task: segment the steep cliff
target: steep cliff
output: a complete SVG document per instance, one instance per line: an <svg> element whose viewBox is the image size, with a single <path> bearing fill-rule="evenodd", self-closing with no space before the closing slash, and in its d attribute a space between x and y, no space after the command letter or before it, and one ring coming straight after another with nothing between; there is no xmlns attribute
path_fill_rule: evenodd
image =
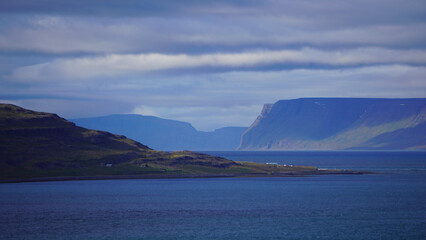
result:
<svg viewBox="0 0 426 240"><path fill-rule="evenodd" d="M417 149L425 147L425 128L420 125L426 121L426 99L382 99L360 98L303 98L292 100L282 100L272 105L266 105L260 116L243 135L239 149L253 150L258 149L294 150L301 149Z"/></svg>

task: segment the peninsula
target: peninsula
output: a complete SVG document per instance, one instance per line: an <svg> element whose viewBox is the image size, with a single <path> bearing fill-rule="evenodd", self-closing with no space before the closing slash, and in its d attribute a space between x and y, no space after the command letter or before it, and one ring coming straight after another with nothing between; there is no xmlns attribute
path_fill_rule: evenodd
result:
<svg viewBox="0 0 426 240"><path fill-rule="evenodd" d="M328 174L359 174L363 172L343 170L320 170L314 167L304 166L291 166L232 161L227 159L189 151L166 152L153 150L147 146L121 135L112 134L108 132L92 130L80 127L54 114L33 111L9 104L0 104L0 182L42 181L61 180L142 178L236 177L273 176L298 176Z"/></svg>

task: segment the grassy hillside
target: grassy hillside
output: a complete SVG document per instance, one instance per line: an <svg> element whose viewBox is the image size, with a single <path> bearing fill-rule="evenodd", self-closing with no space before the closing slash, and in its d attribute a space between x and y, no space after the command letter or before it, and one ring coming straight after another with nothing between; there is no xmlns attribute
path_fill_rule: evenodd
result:
<svg viewBox="0 0 426 240"><path fill-rule="evenodd" d="M247 174L258 174L262 175L273 174L315 174L319 173L315 167L302 167L274 166L263 164L237 162L204 154L187 151L174 152L170 153L153 150L142 144L122 136L102 131L91 130L80 127L54 114L30 111L10 104L0 104L0 180L39 178L43 177L102 176L116 176L131 175L156 177L161 176L206 176L211 174L233 176L239 176Z"/></svg>

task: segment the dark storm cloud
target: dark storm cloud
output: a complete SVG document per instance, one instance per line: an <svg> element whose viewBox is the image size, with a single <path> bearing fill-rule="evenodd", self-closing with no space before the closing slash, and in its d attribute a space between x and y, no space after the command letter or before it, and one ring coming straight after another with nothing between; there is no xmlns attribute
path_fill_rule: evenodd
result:
<svg viewBox="0 0 426 240"><path fill-rule="evenodd" d="M380 46L405 48L425 47L426 38L424 29L426 20L426 1L383 0L379 1L340 1L336 0L314 1L184 1L67 1L24 1L1 1L2 20L0 46L3 51L37 51L55 53L86 52L102 53L133 52L173 52L236 51L243 49L262 48L320 47L324 48L337 47Z"/></svg>
<svg viewBox="0 0 426 240"><path fill-rule="evenodd" d="M317 26L331 27L347 25L357 26L361 25L394 24L417 22L425 20L425 2L421 0L377 0L373 1L369 0L346 1L336 0L324 0L320 1L302 0L296 1L266 0L262 1L246 0L170 0L153 1L149 0L124 0L120 1L112 0L15 0L0 2L0 13L7 14L26 14L75 15L104 16L128 17L161 16L173 14L182 15L189 14L198 15L247 15L288 16L294 19L305 20L304 24L309 22Z"/></svg>
<svg viewBox="0 0 426 240"><path fill-rule="evenodd" d="M218 6L222 5L238 7L254 5L258 1L244 1L236 0L232 1L206 0L201 1L197 0L163 0L159 1L145 0L123 0L119 1L113 0L70 0L66 1L62 0L14 0L12 1L4 1L0 2L0 13L14 14L42 14L65 15L79 15L123 17L153 16L169 14L180 14L187 13L189 9L207 6Z"/></svg>

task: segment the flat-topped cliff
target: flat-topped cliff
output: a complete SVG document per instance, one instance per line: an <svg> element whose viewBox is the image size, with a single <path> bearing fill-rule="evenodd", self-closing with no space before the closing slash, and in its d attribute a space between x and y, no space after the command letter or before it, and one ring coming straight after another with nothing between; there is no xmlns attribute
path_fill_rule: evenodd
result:
<svg viewBox="0 0 426 240"><path fill-rule="evenodd" d="M422 149L426 148L426 134L424 124L426 120L426 99L385 99L363 98L304 98L292 100L281 100L272 105L266 104L260 115L243 135L239 149L250 150L297 150L322 149L326 150L345 149Z"/></svg>

